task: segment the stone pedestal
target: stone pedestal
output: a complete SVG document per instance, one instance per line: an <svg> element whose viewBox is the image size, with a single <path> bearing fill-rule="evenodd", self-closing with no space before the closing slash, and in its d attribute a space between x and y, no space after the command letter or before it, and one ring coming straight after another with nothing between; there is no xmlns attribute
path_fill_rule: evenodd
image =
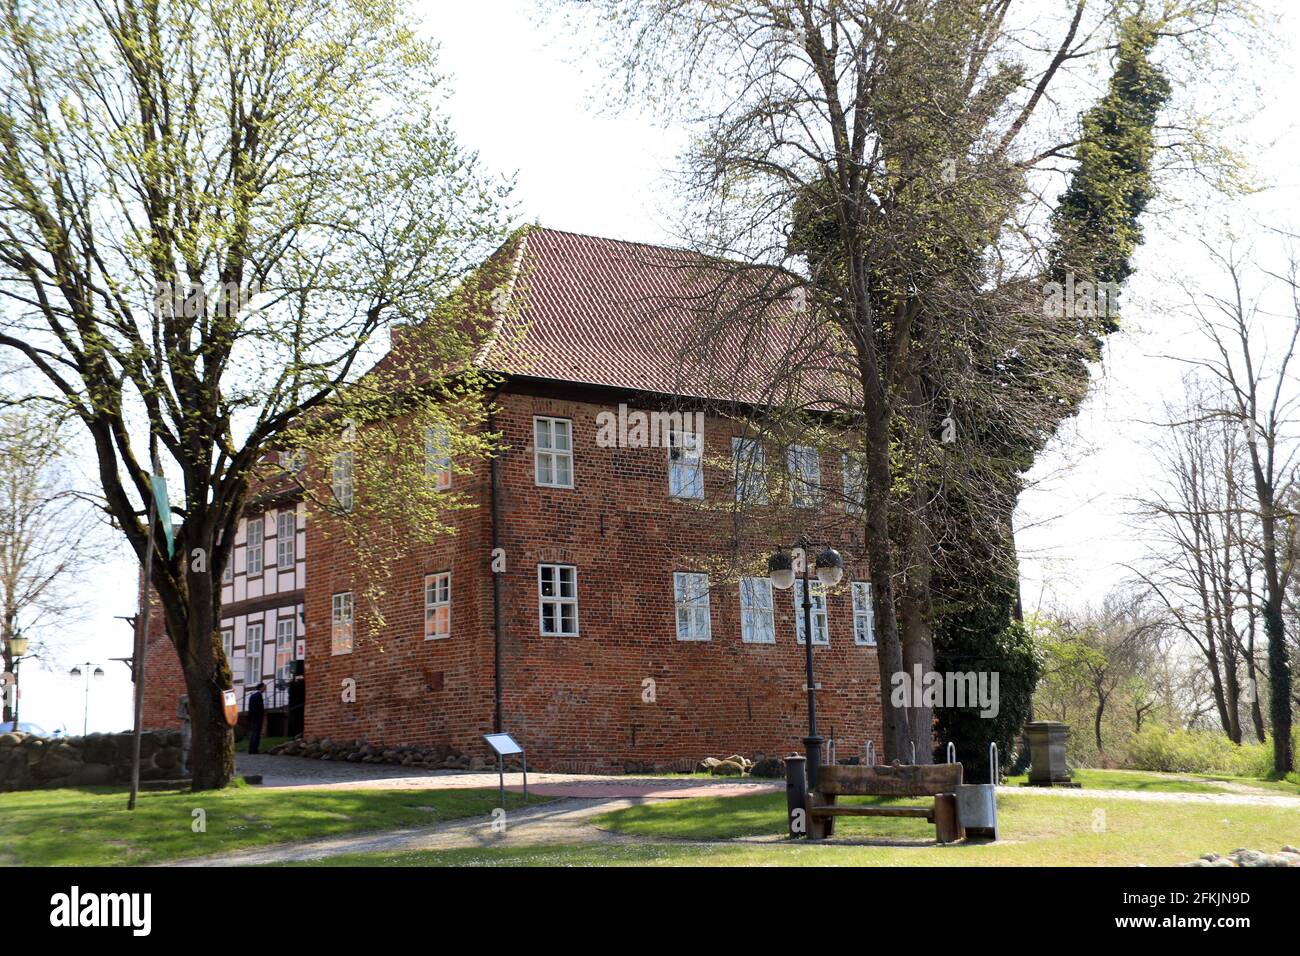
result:
<svg viewBox="0 0 1300 956"><path fill-rule="evenodd" d="M1025 733L1029 745L1031 764L1027 786L1078 787L1077 783L1071 781L1066 759L1066 743L1069 733L1069 725L1053 721L1036 721L1025 724Z"/></svg>

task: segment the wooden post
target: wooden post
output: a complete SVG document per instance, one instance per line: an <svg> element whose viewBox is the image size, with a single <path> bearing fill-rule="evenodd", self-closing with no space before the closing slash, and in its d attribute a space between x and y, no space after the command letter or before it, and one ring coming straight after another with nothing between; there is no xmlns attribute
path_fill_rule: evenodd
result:
<svg viewBox="0 0 1300 956"><path fill-rule="evenodd" d="M956 794L945 793L934 796L934 820L936 828L936 838L938 843L945 844L964 839L965 833L959 822Z"/></svg>
<svg viewBox="0 0 1300 956"><path fill-rule="evenodd" d="M808 832L807 797L807 783L805 771L806 758L802 756L788 756L785 761L786 772L787 812L788 831L791 837L805 836Z"/></svg>

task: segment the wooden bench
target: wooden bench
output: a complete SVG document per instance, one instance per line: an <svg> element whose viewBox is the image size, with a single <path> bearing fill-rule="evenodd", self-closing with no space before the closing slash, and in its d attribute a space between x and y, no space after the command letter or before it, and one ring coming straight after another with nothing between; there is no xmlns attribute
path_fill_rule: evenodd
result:
<svg viewBox="0 0 1300 956"><path fill-rule="evenodd" d="M807 830L809 839L823 839L833 835L835 818L842 816L922 817L935 826L937 843L952 843L965 837L957 813L956 790L962 782L962 765L958 763L928 765L820 766L816 790L808 793ZM837 797L848 795L898 797L933 796L932 806L845 806L836 804Z"/></svg>

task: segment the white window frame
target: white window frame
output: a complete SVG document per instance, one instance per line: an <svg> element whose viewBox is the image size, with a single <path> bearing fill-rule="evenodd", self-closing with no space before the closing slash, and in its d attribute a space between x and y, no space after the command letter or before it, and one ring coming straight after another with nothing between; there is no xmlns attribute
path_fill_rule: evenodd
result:
<svg viewBox="0 0 1300 956"><path fill-rule="evenodd" d="M332 595L331 608L331 652L332 656L352 653L354 645L354 602L352 592L340 592Z"/></svg>
<svg viewBox="0 0 1300 956"><path fill-rule="evenodd" d="M234 630L232 626L229 628L222 628L220 632L223 652L228 663L233 662L234 652Z"/></svg>
<svg viewBox="0 0 1300 956"><path fill-rule="evenodd" d="M296 640L296 617L281 618L276 621L275 654L275 680L287 683L291 677L291 664L294 658L294 647Z"/></svg>
<svg viewBox="0 0 1300 956"><path fill-rule="evenodd" d="M292 569L296 562L296 541L297 521L296 508L286 508L277 513L277 541L276 545L277 559L277 569L283 570Z"/></svg>
<svg viewBox="0 0 1300 956"><path fill-rule="evenodd" d="M247 623L245 629L245 687L251 687L263 680L261 675L263 653L264 631L264 623Z"/></svg>
<svg viewBox="0 0 1300 956"><path fill-rule="evenodd" d="M742 642L749 644L772 644L776 642L774 621L773 588L769 577L741 577L739 588L739 595L741 611L741 620Z"/></svg>
<svg viewBox="0 0 1300 956"><path fill-rule="evenodd" d="M575 637L580 635L577 569L574 565L559 564L538 564L537 573L539 608L539 632L542 636L563 637ZM559 624L563 624L563 607L572 606L572 630L546 630L545 622L546 616L545 611L549 605L552 609L552 620ZM563 592L565 571L571 572L572 594L567 596ZM544 585L548 574L552 576L553 594L547 596Z"/></svg>
<svg viewBox="0 0 1300 956"><path fill-rule="evenodd" d="M263 571L264 565L264 515L259 515L254 518L248 519L246 523L246 551L245 556L246 574L250 576L260 575Z"/></svg>
<svg viewBox="0 0 1300 956"><path fill-rule="evenodd" d="M807 508L815 507L820 503L821 491L820 451L814 446L790 445L787 451L787 464L791 495L791 502L794 507Z"/></svg>
<svg viewBox="0 0 1300 956"><path fill-rule="evenodd" d="M354 506L354 453L351 449L334 454L331 466L331 488L337 508L344 512L350 512Z"/></svg>
<svg viewBox="0 0 1300 956"><path fill-rule="evenodd" d="M450 434L446 425L430 425L425 430L425 451L426 457L425 472L426 476L434 479L435 487L439 490L450 489L452 482L452 468Z"/></svg>
<svg viewBox="0 0 1300 956"><path fill-rule="evenodd" d="M846 514L861 514L865 509L865 478L863 464L846 453L842 455L842 470L845 510Z"/></svg>
<svg viewBox="0 0 1300 956"><path fill-rule="evenodd" d="M825 587L818 581L812 581L810 590L812 602L813 646L829 646L828 614L827 609L827 597ZM803 631L804 627L803 590L804 583L802 579L796 579L794 588L792 590L795 612L796 634L796 644L804 645Z"/></svg>
<svg viewBox="0 0 1300 956"><path fill-rule="evenodd" d="M222 584L229 584L233 582L234 574L234 555L233 550L227 557L226 564L222 571L221 580Z"/></svg>
<svg viewBox="0 0 1300 956"><path fill-rule="evenodd" d="M702 435L693 431L670 431L669 436L668 460L669 464L669 497L687 499L704 499L702 464Z"/></svg>
<svg viewBox="0 0 1300 956"><path fill-rule="evenodd" d="M540 487L565 488L574 489L574 465L572 419L548 416L534 416L534 456L535 484ZM567 481L560 481L561 464L567 471ZM563 443L557 442L559 435L563 435ZM549 477L544 481L544 472Z"/></svg>
<svg viewBox="0 0 1300 956"><path fill-rule="evenodd" d="M426 575L424 582L425 603L424 630L424 640L448 639L451 635L451 571Z"/></svg>
<svg viewBox="0 0 1300 956"><path fill-rule="evenodd" d="M733 461L733 476L735 484L735 501L740 502L749 502L759 504L766 504L768 500L766 482L766 461L765 450L757 438L732 437ZM742 476L742 458L744 472Z"/></svg>
<svg viewBox="0 0 1300 956"><path fill-rule="evenodd" d="M876 642L874 630L873 596L870 581L852 581L851 585L854 629L854 644L862 646L874 646Z"/></svg>
<svg viewBox="0 0 1300 956"><path fill-rule="evenodd" d="M708 574L695 572L674 572L673 579L676 638L680 641L711 641L711 618Z"/></svg>

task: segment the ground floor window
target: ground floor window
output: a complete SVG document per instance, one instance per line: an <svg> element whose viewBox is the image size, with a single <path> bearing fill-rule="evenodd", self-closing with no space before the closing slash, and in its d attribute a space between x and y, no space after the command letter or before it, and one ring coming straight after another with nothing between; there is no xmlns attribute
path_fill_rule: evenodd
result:
<svg viewBox="0 0 1300 956"><path fill-rule="evenodd" d="M541 635L575 636L579 634L578 615L578 600L576 586L576 567L570 565L542 564L538 567L540 630Z"/></svg>
<svg viewBox="0 0 1300 956"><path fill-rule="evenodd" d="M699 573L675 572L674 577L677 640L686 641L708 641L711 637L708 575Z"/></svg>

